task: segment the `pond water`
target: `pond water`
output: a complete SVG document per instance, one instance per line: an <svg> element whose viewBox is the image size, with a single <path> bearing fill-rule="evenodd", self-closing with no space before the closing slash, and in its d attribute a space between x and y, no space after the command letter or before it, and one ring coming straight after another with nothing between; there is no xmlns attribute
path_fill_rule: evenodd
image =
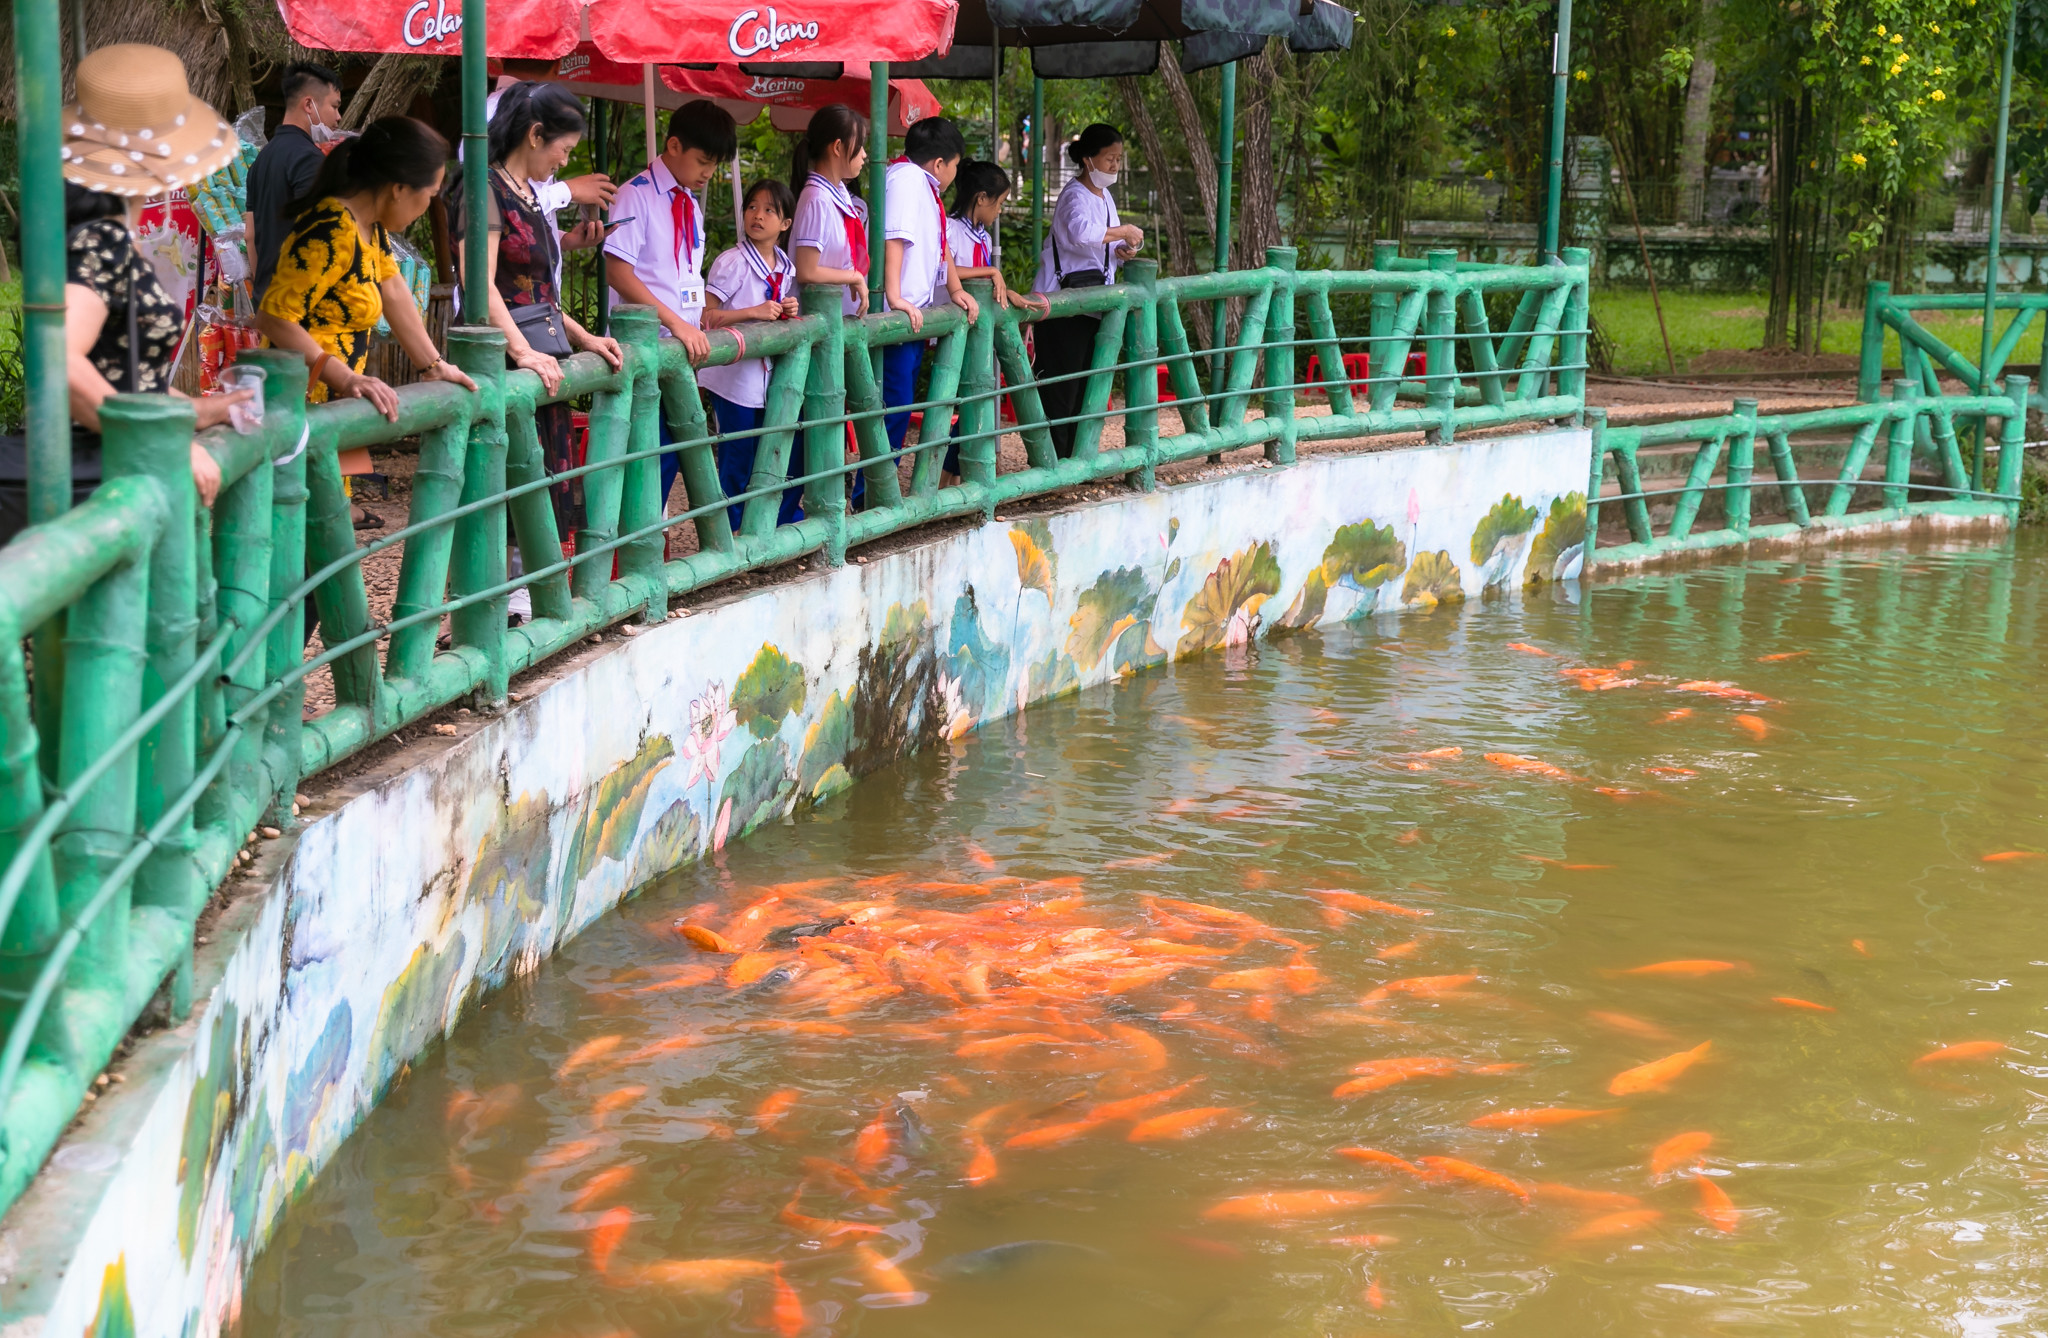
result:
<svg viewBox="0 0 2048 1338"><path fill-rule="evenodd" d="M1753 561L1342 627L1190 662L1041 707L868 778L832 802L652 887L473 1017L409 1075L288 1213L246 1288L243 1334L1074 1336L1248 1338L1279 1334L2034 1334L2048 1311L2048 1066L2043 664L2048 544L2032 533L2003 548L1848 550L1806 563Z"/></svg>

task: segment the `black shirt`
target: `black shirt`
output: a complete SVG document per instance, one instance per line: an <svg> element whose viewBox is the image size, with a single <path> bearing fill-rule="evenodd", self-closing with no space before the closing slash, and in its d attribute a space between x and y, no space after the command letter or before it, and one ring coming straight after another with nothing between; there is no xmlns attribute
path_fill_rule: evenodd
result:
<svg viewBox="0 0 2048 1338"><path fill-rule="evenodd" d="M282 125L257 157L250 170L247 188L247 210L254 218L256 241L253 293L258 305L276 268L279 254L294 222L286 213L289 203L308 194L326 157L305 131L292 125Z"/></svg>

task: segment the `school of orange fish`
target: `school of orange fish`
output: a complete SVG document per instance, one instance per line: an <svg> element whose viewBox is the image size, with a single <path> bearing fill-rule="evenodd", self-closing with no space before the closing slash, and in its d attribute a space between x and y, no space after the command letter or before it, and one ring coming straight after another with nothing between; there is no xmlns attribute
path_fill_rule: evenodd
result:
<svg viewBox="0 0 2048 1338"><path fill-rule="evenodd" d="M589 1040L560 1062L555 1081L587 1107L587 1130L528 1157L521 1192L549 1179L586 1223L589 1266L610 1287L734 1297L783 1338L829 1329L828 1293L875 1307L918 1304L944 1279L916 1261L923 1233L902 1231L904 1186L913 1175L971 1194L1002 1182L1018 1164L1085 1141L1128 1144L1133 1157L1165 1154L1261 1121L1255 1099L1220 1105L1209 1092L1205 1064L1287 1065L1290 1036L1353 1035L1383 1051L1398 1047L1416 1011L1482 1006L1513 986L1441 961L1448 943L1422 923L1437 912L1387 889L1273 887L1265 874L1245 882L1300 908L1302 925L1273 924L1207 897L1092 895L1083 876L1035 879L1003 873L992 855L968 845L950 877L821 878L760 888L690 908L667 925L668 960L635 968L614 990L622 1012L659 995L702 1004L698 1026L647 1037L614 1032ZM629 1204L637 1166L612 1161L611 1123L644 1106L665 1056L777 1034L789 1038L877 1037L933 1056L923 1093L874 1092L850 1110L843 1095L790 1086L766 1093L743 1119L692 1117L712 1142L759 1138L784 1148L800 1171L772 1210L788 1246L777 1258L668 1258ZM1419 1194L1544 1214L1563 1248L1588 1248L1700 1219L1719 1233L1740 1232L1745 1213L1712 1130L1676 1129L1647 1148L1636 1192L1526 1180L1436 1148L1331 1146L1328 1169L1296 1184L1250 1186L1192 1207L1178 1242L1229 1258L1234 1229L1284 1233L1305 1247L1366 1252L1358 1304L1377 1310L1390 1302L1370 1257L1395 1239L1372 1228L1375 1209ZM1472 1095L1470 1128L1524 1134L1625 1116L1631 1098L1679 1089L1716 1058L1713 1038L1684 1038L1633 1014L1596 1010L1587 1019L1639 1045L1644 1059L1604 1084L1605 1102L1496 1108L1482 1080L1526 1066L1446 1053L1379 1053L1332 1074L1331 1101L1352 1104L1405 1084L1459 1080ZM1763 741L1771 699L1729 683L1656 679L1628 663L1561 671L1585 691L1644 686L1719 699L1741 709L1734 724ZM1678 959L1613 968L1638 982L1719 980L1800 1014L1834 1010L1757 982L1767 971L1725 960ZM466 1193L477 1189L459 1157L464 1144L526 1100L515 1086L450 1101L451 1172ZM1354 994L1335 985L1317 965L1318 950L1433 967ZM1918 1072L1995 1060L2005 1044L1970 1038L1900 1060ZM1485 752L1486 764L1540 780L1580 784L1569 771L1532 757ZM1385 758L1395 768L1427 770L1459 762L1463 750L1447 747ZM1170 850L1108 864L1173 885ZM2034 851L1998 851L1981 857L1993 865L2041 858ZM1566 871L1608 867L1541 859Z"/></svg>

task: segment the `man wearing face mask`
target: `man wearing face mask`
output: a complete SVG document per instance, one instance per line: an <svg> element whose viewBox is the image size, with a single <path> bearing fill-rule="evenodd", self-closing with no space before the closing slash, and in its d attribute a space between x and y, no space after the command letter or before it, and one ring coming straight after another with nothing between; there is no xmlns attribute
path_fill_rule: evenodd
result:
<svg viewBox="0 0 2048 1338"><path fill-rule="evenodd" d="M244 216L246 245L253 262L253 297L259 308L292 225L286 206L308 193L326 157L321 146L336 138L341 116L342 93L336 73L324 66L302 61L286 68L281 81L285 104L282 122L250 168L247 189L247 212Z"/></svg>

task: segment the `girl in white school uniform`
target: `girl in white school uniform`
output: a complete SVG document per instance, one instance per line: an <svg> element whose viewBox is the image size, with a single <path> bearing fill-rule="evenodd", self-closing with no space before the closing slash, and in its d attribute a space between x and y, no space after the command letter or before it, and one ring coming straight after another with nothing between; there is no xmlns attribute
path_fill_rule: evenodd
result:
<svg viewBox="0 0 2048 1338"><path fill-rule="evenodd" d="M957 276L962 280L983 277L992 279L997 300L1018 309L1045 313L1049 301L1039 293L1022 294L1008 288L997 261L993 235L1012 184L1009 174L994 161L968 160L961 164L954 183L954 202L947 221L947 241ZM942 468L942 483L956 482L960 472L958 441L950 444Z"/></svg>
<svg viewBox="0 0 2048 1338"><path fill-rule="evenodd" d="M1034 285L1037 293L1115 283L1117 268L1140 249L1144 235L1138 227L1121 223L1108 189L1118 178L1124 159L1123 135L1112 126L1096 122L1066 147L1068 156L1081 171L1060 193ZM1078 411L1084 379L1075 375L1090 367L1100 316L1074 315L1039 323L1035 335L1035 370L1040 382L1040 399L1049 420L1071 417ZM1053 426L1050 431L1059 457L1071 455L1077 425L1071 422ZM1048 378L1068 377L1047 386Z"/></svg>
<svg viewBox="0 0 2048 1338"><path fill-rule="evenodd" d="M778 244L794 213L794 200L787 186L773 179L754 183L746 193L743 211L744 239L714 259L706 276L705 329L716 329L747 322L794 318L800 314L794 264ZM719 434L752 433L760 427L765 408L770 368L761 359L745 359L728 365L702 368L696 379L710 395ZM719 443L717 455L721 486L729 498L750 488L758 437L744 437ZM799 489L791 488L783 494L777 523L789 523L802 518ZM739 527L744 508L737 504L728 509L733 528ZM791 461L800 475L801 455Z"/></svg>
<svg viewBox="0 0 2048 1338"><path fill-rule="evenodd" d="M799 189L789 245L800 285L829 284L844 285L843 315L858 316L867 309L869 281L868 211L865 202L852 194L846 183L858 179L866 161L867 119L844 104L832 104L816 111L795 150L791 178ZM853 509L860 510L864 493L864 474L853 473L849 495Z"/></svg>

